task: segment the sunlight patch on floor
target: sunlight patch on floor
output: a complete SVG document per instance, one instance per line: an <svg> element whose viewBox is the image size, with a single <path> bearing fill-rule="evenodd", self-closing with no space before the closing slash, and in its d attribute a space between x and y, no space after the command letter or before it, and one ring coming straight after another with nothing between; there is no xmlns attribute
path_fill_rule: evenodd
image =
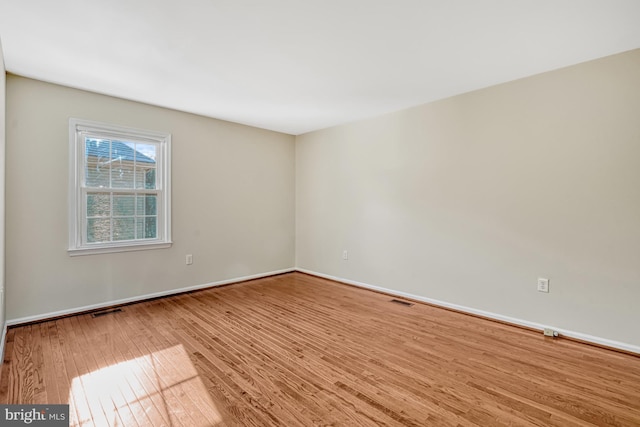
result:
<svg viewBox="0 0 640 427"><path fill-rule="evenodd" d="M121 426L139 425L166 426L187 424L196 427L208 427L223 424L223 420L183 346L178 345L149 354L105 367L74 378L71 385L69 396L71 426L98 425Z"/></svg>

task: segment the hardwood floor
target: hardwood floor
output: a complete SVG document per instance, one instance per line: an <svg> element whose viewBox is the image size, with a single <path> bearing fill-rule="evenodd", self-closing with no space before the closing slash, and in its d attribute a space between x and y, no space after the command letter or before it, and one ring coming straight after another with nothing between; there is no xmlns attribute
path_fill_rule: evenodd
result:
<svg viewBox="0 0 640 427"><path fill-rule="evenodd" d="M95 318L88 314L9 329L0 385L0 403L69 403L72 426L302 426L321 425L364 426L493 426L497 425L548 426L640 426L640 358L561 339L544 338L541 334L421 304L408 307L390 302L391 297L298 273L293 273L126 306L120 312Z"/></svg>

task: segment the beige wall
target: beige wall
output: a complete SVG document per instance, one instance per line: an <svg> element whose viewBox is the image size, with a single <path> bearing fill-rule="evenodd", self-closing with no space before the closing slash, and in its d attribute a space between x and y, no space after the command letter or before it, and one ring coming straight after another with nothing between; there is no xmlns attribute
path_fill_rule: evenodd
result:
<svg viewBox="0 0 640 427"><path fill-rule="evenodd" d="M1 324L0 335L5 326L5 294L4 290L5 286L5 109L6 87L6 77L1 39L0 42L0 326ZM0 348L5 344L2 341ZM0 350L0 357L2 357L2 353Z"/></svg>
<svg viewBox="0 0 640 427"><path fill-rule="evenodd" d="M7 80L6 257L7 318L15 319L228 279L286 269L294 266L294 223L297 267L527 321L639 346L637 302L640 298L640 190L640 120L640 49L364 121L295 137L67 88L10 75ZM69 116L167 132L173 135L173 245L172 249L73 257L67 256L67 161ZM536 293L536 277L550 277L551 293ZM195 255L192 267L183 263L186 252ZM342 250L349 249L349 261L342 260Z"/></svg>
<svg viewBox="0 0 640 427"><path fill-rule="evenodd" d="M640 50L634 51L523 79L392 114L299 136L296 142L296 267L329 275L615 341L640 346L640 166ZM536 292L537 277L550 278L549 294ZM342 260L342 250L349 249L349 261Z"/></svg>
<svg viewBox="0 0 640 427"><path fill-rule="evenodd" d="M207 283L286 269L294 267L294 172L295 138L291 136L67 88L16 76L9 75L7 81L7 170L6 251L7 319L15 319ZM169 249L71 257L67 253L68 117L73 117L172 133L172 222L173 246ZM193 254L193 266L184 265L186 253Z"/></svg>

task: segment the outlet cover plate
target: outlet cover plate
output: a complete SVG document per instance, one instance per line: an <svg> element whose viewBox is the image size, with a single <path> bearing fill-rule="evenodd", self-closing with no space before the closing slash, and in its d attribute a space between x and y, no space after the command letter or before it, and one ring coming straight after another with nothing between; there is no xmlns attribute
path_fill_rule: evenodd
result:
<svg viewBox="0 0 640 427"><path fill-rule="evenodd" d="M549 292L549 279L543 278L538 278L537 284L537 288L538 292L542 292L547 293Z"/></svg>

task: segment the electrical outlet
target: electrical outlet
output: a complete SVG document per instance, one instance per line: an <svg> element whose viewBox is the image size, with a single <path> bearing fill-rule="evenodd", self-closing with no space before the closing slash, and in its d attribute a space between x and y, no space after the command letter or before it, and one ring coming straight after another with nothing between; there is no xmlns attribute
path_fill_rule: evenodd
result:
<svg viewBox="0 0 640 427"><path fill-rule="evenodd" d="M537 291L539 292L543 292L548 293L549 291L549 279L543 278L538 278L537 285Z"/></svg>
<svg viewBox="0 0 640 427"><path fill-rule="evenodd" d="M192 265L193 263L193 255L191 254L187 254L186 257L186 264L188 265Z"/></svg>
<svg viewBox="0 0 640 427"><path fill-rule="evenodd" d="M348 252L349 251L345 250L344 249L342 257L344 261L345 260L348 260Z"/></svg>

